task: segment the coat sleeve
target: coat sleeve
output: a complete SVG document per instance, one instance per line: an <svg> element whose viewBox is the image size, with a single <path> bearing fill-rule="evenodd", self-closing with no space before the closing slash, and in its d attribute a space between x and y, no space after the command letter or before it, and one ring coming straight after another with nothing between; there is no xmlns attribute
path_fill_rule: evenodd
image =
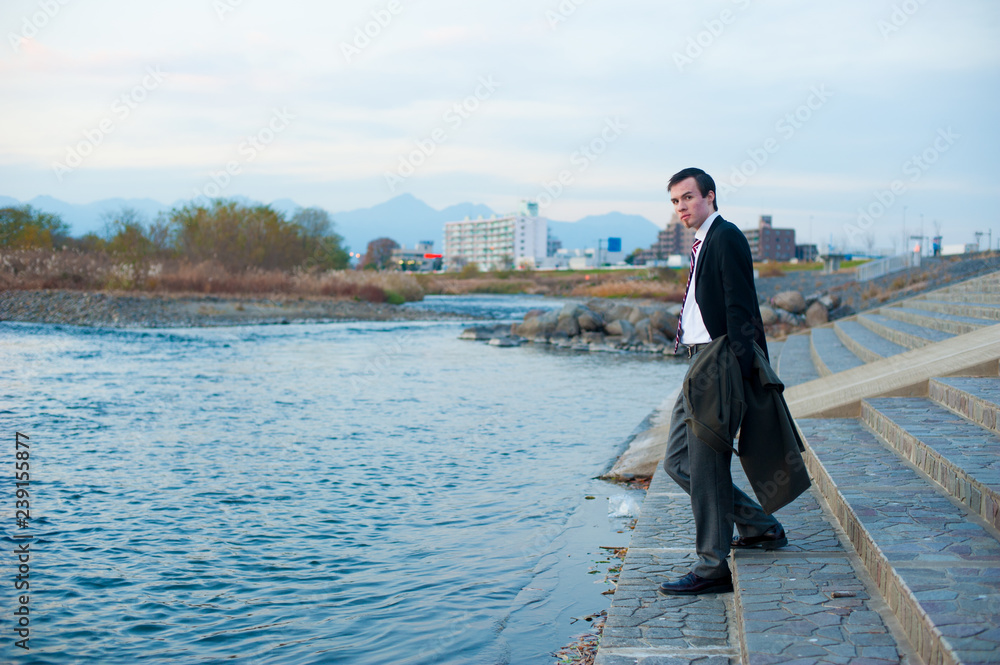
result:
<svg viewBox="0 0 1000 665"><path fill-rule="evenodd" d="M749 245L743 233L732 225L721 229L720 240L723 260L721 266L727 333L731 347L738 360L742 376L747 379L751 374L754 355L753 345L756 331L755 321L758 310L754 285L752 256Z"/></svg>

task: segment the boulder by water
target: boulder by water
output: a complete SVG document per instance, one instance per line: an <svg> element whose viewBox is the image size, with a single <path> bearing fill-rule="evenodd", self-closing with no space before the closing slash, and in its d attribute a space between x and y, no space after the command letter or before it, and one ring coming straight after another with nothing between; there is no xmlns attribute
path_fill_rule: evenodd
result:
<svg viewBox="0 0 1000 665"><path fill-rule="evenodd" d="M509 327L475 326L462 333L461 339L486 341L497 346L514 346L514 340L546 343L563 348L592 351L618 351L625 350L672 355L677 322L676 307L659 304L640 306L594 299L583 305L569 303L558 310L532 310L526 313L522 321Z"/></svg>
<svg viewBox="0 0 1000 665"><path fill-rule="evenodd" d="M810 328L819 326L828 322L829 318L827 308L818 300L810 305L805 314L806 324Z"/></svg>
<svg viewBox="0 0 1000 665"><path fill-rule="evenodd" d="M785 291L774 296L771 300L771 304L776 308L784 310L793 314L802 314L806 309L807 303L801 292L795 291Z"/></svg>

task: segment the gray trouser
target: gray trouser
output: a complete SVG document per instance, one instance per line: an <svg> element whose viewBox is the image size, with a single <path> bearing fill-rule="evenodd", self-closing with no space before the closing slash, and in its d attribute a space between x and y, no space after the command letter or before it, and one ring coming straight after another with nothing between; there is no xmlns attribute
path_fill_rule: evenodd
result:
<svg viewBox="0 0 1000 665"><path fill-rule="evenodd" d="M696 437L684 420L687 415L682 394L679 394L673 409L664 469L684 491L690 495L696 530L696 550L700 559L692 571L701 577L714 579L731 575L726 559L730 551L734 522L742 536L758 536L780 523L773 517L764 513L760 505L733 484L731 472L732 453L720 453Z"/></svg>

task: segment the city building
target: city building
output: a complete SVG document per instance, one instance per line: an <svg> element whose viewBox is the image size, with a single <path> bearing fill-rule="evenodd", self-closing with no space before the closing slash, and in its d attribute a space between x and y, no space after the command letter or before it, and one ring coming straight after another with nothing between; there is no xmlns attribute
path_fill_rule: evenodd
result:
<svg viewBox="0 0 1000 665"><path fill-rule="evenodd" d="M790 261L796 256L795 229L777 229L772 227L772 217L768 215L761 215L757 229L744 229L743 232L749 242L753 259L756 262L777 261L781 262Z"/></svg>
<svg viewBox="0 0 1000 665"><path fill-rule="evenodd" d="M547 243L546 257L554 257L563 247L561 240L549 233Z"/></svg>
<svg viewBox="0 0 1000 665"><path fill-rule="evenodd" d="M648 249L642 251L635 259L635 265L641 265L652 264L659 265L667 261L672 256L687 256L690 252L694 241L695 229L688 229L679 219L675 213L665 229L659 232L656 242Z"/></svg>
<svg viewBox="0 0 1000 665"><path fill-rule="evenodd" d="M549 248L548 224L546 219L538 216L538 204L531 201L523 201L520 212L486 219L447 222L444 226L444 263L447 270L460 270L467 265L475 264L482 270L498 270L514 268L532 268L541 264L547 255Z"/></svg>
<svg viewBox="0 0 1000 665"><path fill-rule="evenodd" d="M599 243L599 249L591 248L569 249L560 248L554 254L543 259L536 267L543 270L583 270L605 266L625 266L624 259L625 257L618 244L618 251L609 251L601 246L606 242L603 238Z"/></svg>
<svg viewBox="0 0 1000 665"><path fill-rule="evenodd" d="M819 256L817 245L813 244L795 244L795 258L801 262L810 262L817 261Z"/></svg>
<svg viewBox="0 0 1000 665"><path fill-rule="evenodd" d="M428 272L440 269L442 264L442 255L433 252L434 241L422 241L417 243L415 248L409 249L404 246L392 250L390 268L405 271Z"/></svg>

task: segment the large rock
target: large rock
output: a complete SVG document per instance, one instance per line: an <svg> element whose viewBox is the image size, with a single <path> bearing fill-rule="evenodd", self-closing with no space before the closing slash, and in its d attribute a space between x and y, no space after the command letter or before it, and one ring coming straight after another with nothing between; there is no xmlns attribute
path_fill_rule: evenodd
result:
<svg viewBox="0 0 1000 665"><path fill-rule="evenodd" d="M544 338L550 336L555 332L559 316L558 312L551 310L531 310L526 314L522 323L515 325L514 330L515 334L530 339Z"/></svg>
<svg viewBox="0 0 1000 665"><path fill-rule="evenodd" d="M510 327L506 324L498 324L496 325L484 325L474 326L466 329L460 334L459 338L464 340L487 341L499 336L504 336L509 335Z"/></svg>
<svg viewBox="0 0 1000 665"><path fill-rule="evenodd" d="M647 314L644 310L644 308L636 306L637 307L631 307L632 311L628 318L629 322L633 324L633 325L637 324L642 320L648 318Z"/></svg>
<svg viewBox="0 0 1000 665"><path fill-rule="evenodd" d="M840 304L840 298L835 294L828 294L821 296L817 301L821 303L827 308L828 311L837 308Z"/></svg>
<svg viewBox="0 0 1000 665"><path fill-rule="evenodd" d="M607 324L608 322L623 319L627 320L633 315L633 308L629 306L619 303L615 303L607 312L605 318Z"/></svg>
<svg viewBox="0 0 1000 665"><path fill-rule="evenodd" d="M635 328L636 335L639 341L651 346L665 346L669 341L663 333L653 326L649 318L645 318L636 323Z"/></svg>
<svg viewBox="0 0 1000 665"><path fill-rule="evenodd" d="M578 322L576 308L568 313L564 312L559 314L555 330L554 335L572 337L579 335L580 331L580 326Z"/></svg>
<svg viewBox="0 0 1000 665"><path fill-rule="evenodd" d="M776 307L785 310L794 314L802 314L806 309L806 300L800 292L796 291L785 291L774 296L771 300L771 304Z"/></svg>
<svg viewBox="0 0 1000 665"><path fill-rule="evenodd" d="M612 336L621 337L621 343L628 344L635 340L635 327L626 319L617 319L606 325L605 330L607 335Z"/></svg>
<svg viewBox="0 0 1000 665"><path fill-rule="evenodd" d="M601 314L588 308L584 308L582 312L577 316L577 320L580 330L586 332L597 332L603 330L604 326L604 319Z"/></svg>
<svg viewBox="0 0 1000 665"><path fill-rule="evenodd" d="M843 304L830 310L828 314L829 320L835 320L856 314L855 310L851 305Z"/></svg>
<svg viewBox="0 0 1000 665"><path fill-rule="evenodd" d="M780 324L781 323L788 324L794 326L800 326L804 324L804 317L792 313L783 309L775 308L774 310Z"/></svg>
<svg viewBox="0 0 1000 665"><path fill-rule="evenodd" d="M500 336L491 338L488 343L489 345L501 347L511 347L518 346L524 341L521 337L509 336Z"/></svg>
<svg viewBox="0 0 1000 665"><path fill-rule="evenodd" d="M653 308L649 317L650 324L667 338L672 341L676 334L678 317L670 313L664 308Z"/></svg>
<svg viewBox="0 0 1000 665"><path fill-rule="evenodd" d="M620 335L605 335L604 342L606 346L613 348L617 348L624 343L624 338Z"/></svg>
<svg viewBox="0 0 1000 665"><path fill-rule="evenodd" d="M607 314L614 306L614 304L606 300L596 299L592 299L586 303L586 307L592 311L601 314L605 319Z"/></svg>
<svg viewBox="0 0 1000 665"><path fill-rule="evenodd" d="M570 316L575 317L579 315L584 308L580 305L575 303L566 303L562 308L559 313L560 317L566 316Z"/></svg>
<svg viewBox="0 0 1000 665"><path fill-rule="evenodd" d="M774 309L766 305L762 305L760 308L762 322L765 326L774 324L778 321L778 317Z"/></svg>
<svg viewBox="0 0 1000 665"><path fill-rule="evenodd" d="M807 326L811 328L820 326L828 322L829 318L827 309L820 301L816 301L807 309L805 317Z"/></svg>

